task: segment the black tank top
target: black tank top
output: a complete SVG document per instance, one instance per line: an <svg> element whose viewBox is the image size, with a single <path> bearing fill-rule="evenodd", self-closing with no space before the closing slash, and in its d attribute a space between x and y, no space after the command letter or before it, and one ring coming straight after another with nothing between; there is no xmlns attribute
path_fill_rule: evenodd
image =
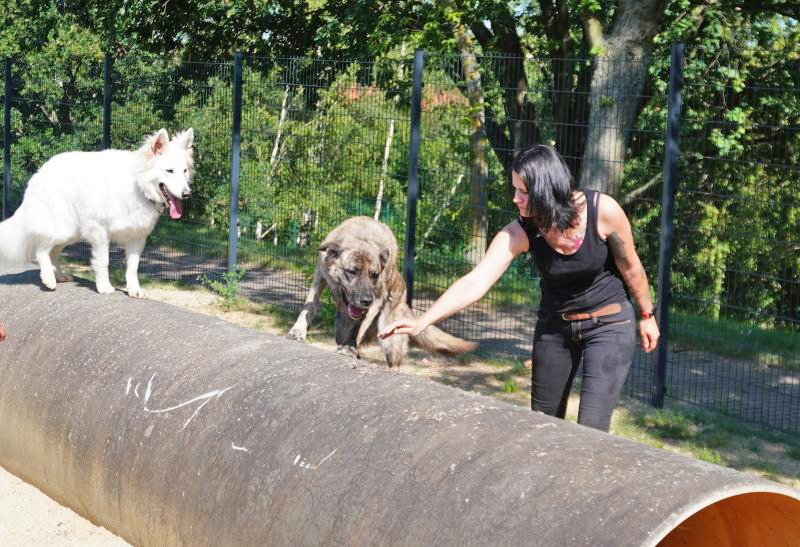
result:
<svg viewBox="0 0 800 547"><path fill-rule="evenodd" d="M601 239L597 231L598 219L596 202L599 198L599 192L591 190L585 191L587 212L586 229L583 243L576 253L568 255L561 254L555 251L538 232L537 228L529 225L522 216L518 220L528 237L529 248L541 277L541 310L559 313L575 311L591 311L615 302L622 302L628 298L627 291L606 242Z"/></svg>

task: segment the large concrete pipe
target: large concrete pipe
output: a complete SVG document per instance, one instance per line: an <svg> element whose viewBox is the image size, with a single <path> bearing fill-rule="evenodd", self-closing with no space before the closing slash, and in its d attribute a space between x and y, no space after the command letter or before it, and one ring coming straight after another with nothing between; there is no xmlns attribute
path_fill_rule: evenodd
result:
<svg viewBox="0 0 800 547"><path fill-rule="evenodd" d="M797 545L800 540L800 491L534 413L528 410L247 329L156 302L96 294L91 283L62 284L54 293L41 289L35 271L0 275L0 319L7 325L8 337L0 346L0 464L74 510L137 545L459 545L724 545Z"/></svg>

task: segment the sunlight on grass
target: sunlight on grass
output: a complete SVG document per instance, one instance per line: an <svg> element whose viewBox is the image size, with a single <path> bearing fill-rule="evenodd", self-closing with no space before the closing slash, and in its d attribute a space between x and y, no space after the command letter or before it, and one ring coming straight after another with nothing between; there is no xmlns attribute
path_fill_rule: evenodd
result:
<svg viewBox="0 0 800 547"><path fill-rule="evenodd" d="M670 336L673 343L734 358L751 359L763 365L785 367L791 369L800 369L800 336L796 330L778 327L763 326L750 321L721 318L717 319L676 310L670 310Z"/></svg>
<svg viewBox="0 0 800 547"><path fill-rule="evenodd" d="M676 404L668 404L663 410L650 407L640 402L626 399L621 407L616 410L611 432L617 435L682 454L707 462L733 468L794 487L800 487L800 440L790 435L762 429L744 424L729 417Z"/></svg>

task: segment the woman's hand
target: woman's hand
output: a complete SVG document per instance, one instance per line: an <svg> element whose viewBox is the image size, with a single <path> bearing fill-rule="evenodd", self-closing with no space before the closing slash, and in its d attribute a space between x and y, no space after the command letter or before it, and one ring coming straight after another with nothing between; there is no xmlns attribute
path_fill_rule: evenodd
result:
<svg viewBox="0 0 800 547"><path fill-rule="evenodd" d="M384 339L397 334L406 334L412 336L419 334L426 327L423 327L420 320L416 318L404 318L388 325L381 330L378 334L378 338Z"/></svg>
<svg viewBox="0 0 800 547"><path fill-rule="evenodd" d="M0 342L1 342L5 339L6 335L6 332L4 327L1 322L0 325Z"/></svg>
<svg viewBox="0 0 800 547"><path fill-rule="evenodd" d="M660 335L660 331L654 316L650 316L648 319L642 319L639 323L639 328L641 344L644 351L649 353L656 348Z"/></svg>

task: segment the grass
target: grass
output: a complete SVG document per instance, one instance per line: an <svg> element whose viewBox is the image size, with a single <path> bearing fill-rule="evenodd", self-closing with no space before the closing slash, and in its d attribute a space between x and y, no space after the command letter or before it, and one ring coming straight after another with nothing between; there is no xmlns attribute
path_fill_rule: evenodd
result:
<svg viewBox="0 0 800 547"><path fill-rule="evenodd" d="M514 393L518 391L518 387L514 379L511 375L508 375L505 380L502 389L503 393Z"/></svg>
<svg viewBox="0 0 800 547"><path fill-rule="evenodd" d="M777 327L763 327L754 322L724 318L714 319L709 317L676 310L670 310L670 340L681 345L730 357L750 360L766 365L778 366L793 369L800 369L800 334L795 330Z"/></svg>
<svg viewBox="0 0 800 547"><path fill-rule="evenodd" d="M242 268L235 268L233 271L223 272L221 281L210 279L204 275L198 276L198 281L204 285L215 294L220 297L218 304L223 311L230 311L241 298L240 289L241 291L240 283L246 274L246 270Z"/></svg>
<svg viewBox="0 0 800 547"><path fill-rule="evenodd" d="M657 409L632 400L625 400L622 407L616 411L611 433L690 456L700 460L728 467L795 487L800 487L800 439L794 436L756 427L717 413L699 410L682 404L670 403L663 409Z"/></svg>

